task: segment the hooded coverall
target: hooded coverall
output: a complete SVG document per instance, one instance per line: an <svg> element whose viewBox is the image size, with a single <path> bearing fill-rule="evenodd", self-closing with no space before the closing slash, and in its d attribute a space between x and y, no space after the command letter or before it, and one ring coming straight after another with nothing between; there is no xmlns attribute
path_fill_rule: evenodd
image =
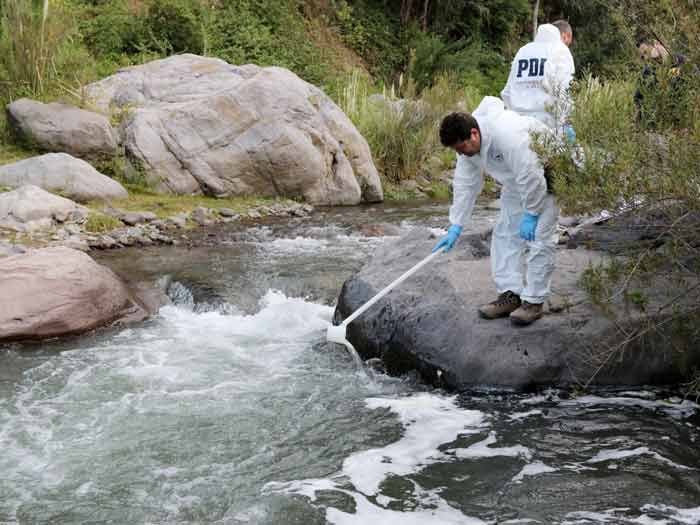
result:
<svg viewBox="0 0 700 525"><path fill-rule="evenodd" d="M559 29L551 24L539 25L534 41L520 48L513 60L508 80L501 94L505 107L521 115L534 117L559 131L567 121L571 108L571 101L568 94L568 88L575 72L573 58L568 48L561 40Z"/></svg>
<svg viewBox="0 0 700 525"><path fill-rule="evenodd" d="M483 187L483 174L487 173L502 185L500 217L493 231L491 246L492 275L499 294L510 290L526 301L535 304L543 303L549 294L556 248L556 228L559 211L553 196L548 193L542 165L538 157L530 148L531 132L552 133L543 123L531 117L525 117L504 109L503 101L494 97L485 97L473 114L478 124L481 137L480 152L472 157L458 154L453 183L453 203L448 214L451 224L461 226L470 219L476 199ZM525 241L519 237L519 227L524 212L539 216L534 241ZM529 248L524 273L521 259L527 248Z"/></svg>

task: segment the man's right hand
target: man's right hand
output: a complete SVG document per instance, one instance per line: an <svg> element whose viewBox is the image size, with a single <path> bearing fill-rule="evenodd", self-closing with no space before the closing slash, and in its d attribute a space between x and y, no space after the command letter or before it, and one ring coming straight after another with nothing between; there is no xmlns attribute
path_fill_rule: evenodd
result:
<svg viewBox="0 0 700 525"><path fill-rule="evenodd" d="M435 246L432 251L433 253L443 248L445 252L450 251L456 242L462 231L462 227L457 225L451 225L446 236L443 237Z"/></svg>

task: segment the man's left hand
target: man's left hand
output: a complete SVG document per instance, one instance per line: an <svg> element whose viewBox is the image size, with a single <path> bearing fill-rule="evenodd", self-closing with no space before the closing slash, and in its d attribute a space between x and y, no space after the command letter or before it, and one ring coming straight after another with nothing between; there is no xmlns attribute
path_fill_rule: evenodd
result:
<svg viewBox="0 0 700 525"><path fill-rule="evenodd" d="M538 222L538 216L527 213L524 213L521 222L519 230L520 236L523 239L527 241L535 241L535 234Z"/></svg>

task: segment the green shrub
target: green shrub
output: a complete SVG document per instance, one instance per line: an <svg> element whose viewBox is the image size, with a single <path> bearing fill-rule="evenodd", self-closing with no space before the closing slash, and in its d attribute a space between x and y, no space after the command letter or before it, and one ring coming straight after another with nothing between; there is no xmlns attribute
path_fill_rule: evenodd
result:
<svg viewBox="0 0 700 525"><path fill-rule="evenodd" d="M498 96L507 78L510 64L506 62L503 56L478 41L469 42L464 40L449 43L434 34L422 33L416 37L412 43L414 47L413 61L411 60L408 74L415 80L418 89L422 90L432 85L433 81L443 74L448 73L460 77L464 83L473 86L483 93Z"/></svg>
<svg viewBox="0 0 700 525"><path fill-rule="evenodd" d="M404 70L408 62L409 52L409 43L419 31L416 25L412 24L404 27L395 12L391 17L382 5L365 0L350 2L343 0L332 1L334 16L333 22L337 25L343 41L367 62L373 75L386 80L394 79L400 71Z"/></svg>
<svg viewBox="0 0 700 525"><path fill-rule="evenodd" d="M151 46L165 54L181 53L186 52L200 54L204 51L205 36L200 3L192 0L151 0L145 17L144 24L151 38Z"/></svg>
<svg viewBox="0 0 700 525"><path fill-rule="evenodd" d="M300 10L301 4L295 0L225 0L208 18L206 34L210 54L234 64L254 63L263 66L275 65L288 68L311 83L321 84L327 78L328 66L320 49L314 46L308 36L306 22Z"/></svg>
<svg viewBox="0 0 700 525"><path fill-rule="evenodd" d="M92 53L99 58L114 57L124 54L135 54L145 47L148 41L147 30L143 17L130 12L126 3L120 0L103 3L99 7L87 11L81 22L81 30L84 41Z"/></svg>

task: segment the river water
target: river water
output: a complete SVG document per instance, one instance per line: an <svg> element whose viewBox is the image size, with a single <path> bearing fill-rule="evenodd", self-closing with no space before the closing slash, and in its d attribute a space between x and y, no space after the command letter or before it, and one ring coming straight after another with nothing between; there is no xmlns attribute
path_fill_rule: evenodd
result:
<svg viewBox="0 0 700 525"><path fill-rule="evenodd" d="M132 249L100 254L101 261L130 278L167 279L173 303L142 325L27 347L6 346L0 355L0 523L233 524L589 524L700 524L700 406L654 389L598 393L575 397L554 390L530 395L453 395L421 385L414 377L395 378L358 371L343 348L325 343L324 336L341 283L361 266L379 244L416 224L444 228L446 205L416 203L323 211L306 220L272 221L246 229L236 226L218 229L189 246ZM474 229L493 221L493 210L478 209ZM381 238L366 235L382 224Z"/></svg>

